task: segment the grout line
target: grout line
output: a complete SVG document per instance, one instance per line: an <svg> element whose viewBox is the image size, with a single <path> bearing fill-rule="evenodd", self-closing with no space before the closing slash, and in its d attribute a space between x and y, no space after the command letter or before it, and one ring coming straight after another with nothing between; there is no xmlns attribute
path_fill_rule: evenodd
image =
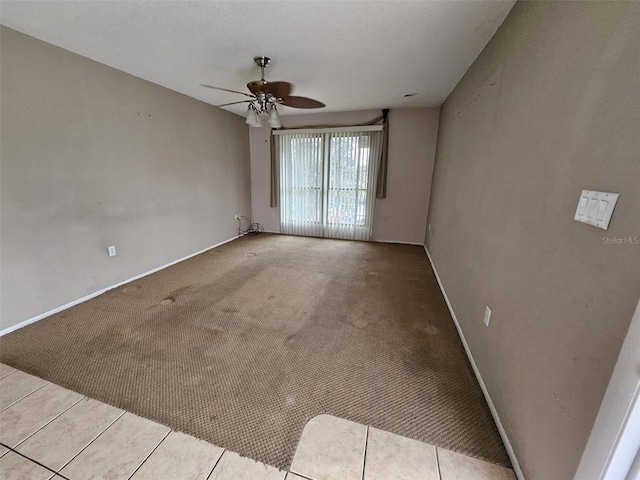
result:
<svg viewBox="0 0 640 480"><path fill-rule="evenodd" d="M142 466L150 457L157 449L163 442L173 430L170 429L163 437L160 441L144 459L140 464L128 478L131 479L137 472Z"/></svg>
<svg viewBox="0 0 640 480"><path fill-rule="evenodd" d="M366 456L368 444L369 427L367 424L365 432L365 439L364 450L363 454L362 467L361 480L364 480L364 477L366 465Z"/></svg>
<svg viewBox="0 0 640 480"><path fill-rule="evenodd" d="M0 445L6 448L10 451L28 460L29 461L38 465L52 473L52 478L58 475L66 480L71 480L66 477L62 475L43 464L27 456L5 444L0 441Z"/></svg>
<svg viewBox="0 0 640 480"><path fill-rule="evenodd" d="M38 432L44 428L63 414L69 410L76 405L85 398L84 394L83 396L75 402L56 415L47 422L15 445L15 449ZM76 391L72 393L77 393Z"/></svg>
<svg viewBox="0 0 640 480"><path fill-rule="evenodd" d="M10 375L16 372L17 370L18 369L13 369L13 370L7 373L1 377L0 378L1 379L3 379L9 375ZM9 367L12 368L14 367Z"/></svg>
<svg viewBox="0 0 640 480"><path fill-rule="evenodd" d="M434 446L435 455L436 463L436 469L438 477L438 480L441 480L440 464L439 460L438 447Z"/></svg>
<svg viewBox="0 0 640 480"><path fill-rule="evenodd" d="M116 418L91 440L74 455L58 469L56 473L59 475L63 475L59 473L83 452L90 445L108 429L126 413L126 411L122 411L122 413Z"/></svg>
<svg viewBox="0 0 640 480"><path fill-rule="evenodd" d="M222 457L227 450L228 449L223 449L222 453L221 454L218 458L214 464L214 465L210 472L206 478L206 480L209 480L213 472L219 463Z"/></svg>
<svg viewBox="0 0 640 480"><path fill-rule="evenodd" d="M31 392L25 395L9 405L1 409L0 408L0 412L2 412L11 407L34 393L44 387L51 382L45 381L45 383Z"/></svg>

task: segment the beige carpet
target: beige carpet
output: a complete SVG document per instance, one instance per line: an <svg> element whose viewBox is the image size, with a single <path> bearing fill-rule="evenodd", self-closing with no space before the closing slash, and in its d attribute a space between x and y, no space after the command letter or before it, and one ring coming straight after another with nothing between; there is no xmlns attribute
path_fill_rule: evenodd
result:
<svg viewBox="0 0 640 480"><path fill-rule="evenodd" d="M509 461L437 285L422 247L270 235L245 237L134 282L0 338L0 361L58 384L280 468L288 468L305 422L316 415L327 413L457 451L509 467Z"/></svg>

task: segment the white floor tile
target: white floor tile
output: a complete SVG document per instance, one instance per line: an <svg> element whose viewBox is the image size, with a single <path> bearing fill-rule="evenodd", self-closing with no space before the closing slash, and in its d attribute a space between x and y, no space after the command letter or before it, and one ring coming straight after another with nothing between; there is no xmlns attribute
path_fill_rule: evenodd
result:
<svg viewBox="0 0 640 480"><path fill-rule="evenodd" d="M439 480L436 455L434 446L370 427L368 434L365 461L364 480L384 480L388 479L401 480Z"/></svg>
<svg viewBox="0 0 640 480"><path fill-rule="evenodd" d="M328 415L319 415L310 420L304 429L292 462L290 471L315 480L361 480L362 476L364 456L366 432L367 427L353 422Z"/></svg>
<svg viewBox="0 0 640 480"><path fill-rule="evenodd" d="M438 448L437 451L441 480L516 480L516 477L512 469L507 468L453 452L445 449Z"/></svg>
<svg viewBox="0 0 640 480"><path fill-rule="evenodd" d="M0 458L0 473L2 480L47 480L54 474L37 464L13 452L10 452Z"/></svg>
<svg viewBox="0 0 640 480"><path fill-rule="evenodd" d="M115 421L124 411L92 399L84 398L17 447L16 450L56 471L60 469Z"/></svg>
<svg viewBox="0 0 640 480"><path fill-rule="evenodd" d="M206 480L223 453L224 449L182 433L172 431L144 463L131 479L134 480L171 480L175 479L188 480Z"/></svg>
<svg viewBox="0 0 640 480"><path fill-rule="evenodd" d="M0 411L5 409L14 403L35 391L49 382L46 381L20 371L16 371L0 379Z"/></svg>
<svg viewBox="0 0 640 480"><path fill-rule="evenodd" d="M7 365L0 363L0 378L4 377L9 374L16 371L16 369Z"/></svg>
<svg viewBox="0 0 640 480"><path fill-rule="evenodd" d="M286 473L277 469L276 468L248 458L242 457L235 452L225 451L208 480L284 480Z"/></svg>
<svg viewBox="0 0 640 480"><path fill-rule="evenodd" d="M20 401L14 404L0 413L0 441L6 445L14 447L44 426L84 397L80 394L76 393L54 384L47 384Z"/></svg>
<svg viewBox="0 0 640 480"><path fill-rule="evenodd" d="M142 418L130 413L126 413L121 417L65 467L59 473L73 480L110 479L127 479L131 476L169 432L169 428Z"/></svg>

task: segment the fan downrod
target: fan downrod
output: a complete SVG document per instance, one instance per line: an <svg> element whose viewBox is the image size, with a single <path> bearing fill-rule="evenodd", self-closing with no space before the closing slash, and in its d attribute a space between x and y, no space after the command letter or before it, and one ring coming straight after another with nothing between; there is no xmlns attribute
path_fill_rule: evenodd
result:
<svg viewBox="0 0 640 480"><path fill-rule="evenodd" d="M254 58L254 62L260 67L261 73L261 80L264 84L265 80L264 75L264 71L265 67L269 64L271 60L269 57L263 56L257 56L255 57Z"/></svg>

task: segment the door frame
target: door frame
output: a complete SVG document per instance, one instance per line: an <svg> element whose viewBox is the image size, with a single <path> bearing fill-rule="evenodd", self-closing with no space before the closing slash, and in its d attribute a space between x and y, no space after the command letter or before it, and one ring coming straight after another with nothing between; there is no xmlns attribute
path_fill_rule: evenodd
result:
<svg viewBox="0 0 640 480"><path fill-rule="evenodd" d="M634 474L631 469L640 451L640 347L640 300L639 300L624 341L608 386L575 476L573 480L623 480Z"/></svg>

